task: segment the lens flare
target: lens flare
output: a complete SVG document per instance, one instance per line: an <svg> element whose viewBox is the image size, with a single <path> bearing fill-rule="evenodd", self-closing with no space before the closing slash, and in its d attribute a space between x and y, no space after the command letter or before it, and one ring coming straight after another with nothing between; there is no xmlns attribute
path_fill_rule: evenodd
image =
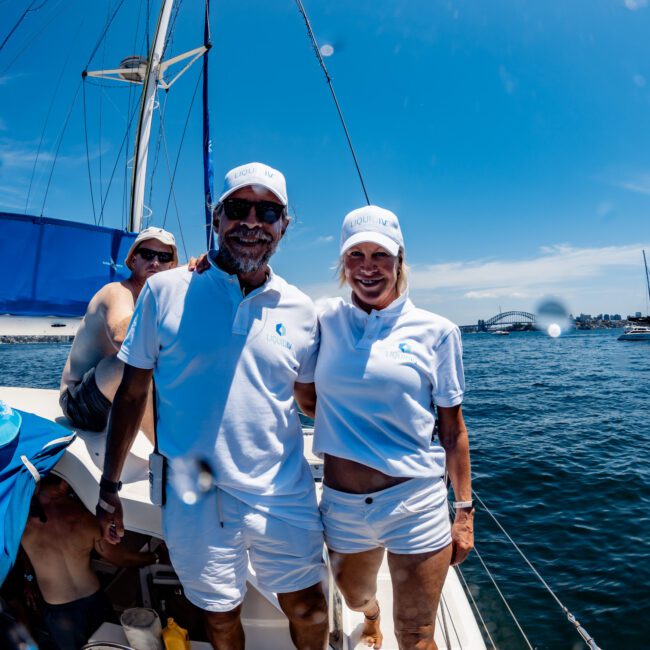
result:
<svg viewBox="0 0 650 650"><path fill-rule="evenodd" d="M325 44L320 47L320 54L324 57L329 57L333 55L334 53L334 47L330 44Z"/></svg>
<svg viewBox="0 0 650 650"><path fill-rule="evenodd" d="M559 337L562 333L567 331L571 325L568 310L562 301L553 297L546 297L539 302L535 309L537 328L547 333L550 337L555 338Z"/></svg>
<svg viewBox="0 0 650 650"><path fill-rule="evenodd" d="M562 329L560 325L556 323L551 323L547 328L547 333L550 337L555 338L559 337L562 333Z"/></svg>

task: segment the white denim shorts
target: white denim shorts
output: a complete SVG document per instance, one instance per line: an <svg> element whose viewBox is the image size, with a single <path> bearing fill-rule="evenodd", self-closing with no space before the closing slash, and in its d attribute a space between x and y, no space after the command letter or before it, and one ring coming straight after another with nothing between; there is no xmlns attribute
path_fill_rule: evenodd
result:
<svg viewBox="0 0 650 650"><path fill-rule="evenodd" d="M173 489L168 488L166 504L163 509L163 532L173 566L180 580L187 598L201 609L213 612L227 612L238 606L244 600L249 557L260 586L269 591L280 593L288 593L304 589L320 582L326 576L323 561L323 533L297 527L268 514L255 510L222 490L213 489L194 505L184 504Z"/></svg>
<svg viewBox="0 0 650 650"><path fill-rule="evenodd" d="M341 553L356 553L382 547L395 554L413 554L437 551L451 543L451 530L447 504L447 490L442 480L427 478L413 478L387 489L367 494L353 494L341 492L324 485L320 508L325 530L325 540L328 548Z"/></svg>

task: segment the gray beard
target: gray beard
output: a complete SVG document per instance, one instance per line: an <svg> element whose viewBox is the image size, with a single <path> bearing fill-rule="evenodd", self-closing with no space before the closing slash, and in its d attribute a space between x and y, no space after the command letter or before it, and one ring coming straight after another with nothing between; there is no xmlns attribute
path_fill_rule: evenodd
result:
<svg viewBox="0 0 650 650"><path fill-rule="evenodd" d="M260 255L256 257L246 255L237 257L234 256L226 243L220 241L215 261L222 269L235 274L247 274L254 273L266 265L277 248L279 241L270 242L268 248Z"/></svg>

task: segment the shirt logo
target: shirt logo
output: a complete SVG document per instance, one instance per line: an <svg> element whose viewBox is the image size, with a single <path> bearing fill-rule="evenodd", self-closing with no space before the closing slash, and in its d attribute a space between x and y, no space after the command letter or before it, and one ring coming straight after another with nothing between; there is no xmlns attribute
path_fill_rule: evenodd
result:
<svg viewBox="0 0 650 650"><path fill-rule="evenodd" d="M275 326L275 333L269 333L266 338L267 342L273 345L279 346L284 348L288 350L291 350L293 346L291 342L284 338L286 334L286 328L283 323L277 323Z"/></svg>
<svg viewBox="0 0 650 650"><path fill-rule="evenodd" d="M416 363L416 358L412 353L411 345L407 341L403 341L396 345L397 349L388 349L383 352L386 358L399 362L408 363Z"/></svg>

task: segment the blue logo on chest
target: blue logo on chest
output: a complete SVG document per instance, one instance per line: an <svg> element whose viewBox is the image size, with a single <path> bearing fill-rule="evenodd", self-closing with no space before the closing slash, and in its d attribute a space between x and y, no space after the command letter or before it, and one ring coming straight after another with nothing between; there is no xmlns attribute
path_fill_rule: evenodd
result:
<svg viewBox="0 0 650 650"><path fill-rule="evenodd" d="M268 333L266 337L267 342L273 345L279 346L284 348L288 350L291 350L293 346L291 342L284 338L286 334L286 327L281 323L277 323L275 326L275 333Z"/></svg>

